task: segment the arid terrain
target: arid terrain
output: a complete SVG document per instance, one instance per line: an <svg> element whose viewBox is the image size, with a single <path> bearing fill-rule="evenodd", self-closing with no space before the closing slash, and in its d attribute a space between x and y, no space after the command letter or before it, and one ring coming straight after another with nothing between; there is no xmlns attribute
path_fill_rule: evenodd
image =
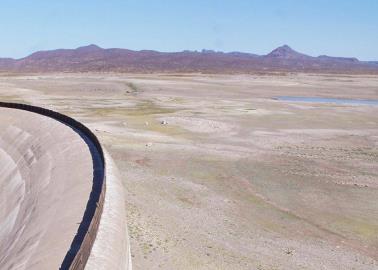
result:
<svg viewBox="0 0 378 270"><path fill-rule="evenodd" d="M365 270L378 269L378 106L280 101L273 99L278 96L300 96L360 99L378 99L378 77L365 75L318 75L314 74L262 75L143 74L91 73L72 74L68 73L36 75L2 73L0 77L0 100L25 103L50 108L80 120L94 131L114 160L121 173L126 193L126 207L134 269L255 269L259 270L304 269L352 269Z"/></svg>

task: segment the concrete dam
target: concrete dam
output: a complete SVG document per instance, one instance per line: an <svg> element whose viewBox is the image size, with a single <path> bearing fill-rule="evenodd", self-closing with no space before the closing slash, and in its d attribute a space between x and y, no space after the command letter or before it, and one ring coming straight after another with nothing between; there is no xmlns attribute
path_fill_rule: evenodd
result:
<svg viewBox="0 0 378 270"><path fill-rule="evenodd" d="M130 249L126 223L123 186L116 167L110 156L102 147L98 139L89 129L79 122L65 115L49 110L29 105L0 102L0 269L38 270L51 269L131 269Z"/></svg>

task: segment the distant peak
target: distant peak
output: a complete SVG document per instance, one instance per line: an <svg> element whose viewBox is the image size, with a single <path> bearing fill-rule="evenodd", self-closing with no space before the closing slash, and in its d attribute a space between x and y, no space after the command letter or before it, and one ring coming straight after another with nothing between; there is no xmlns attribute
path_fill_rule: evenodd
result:
<svg viewBox="0 0 378 270"><path fill-rule="evenodd" d="M285 44L286 45L283 45L273 50L271 53L277 52L292 53L298 53L289 46Z"/></svg>
<svg viewBox="0 0 378 270"><path fill-rule="evenodd" d="M76 49L78 50L93 51L98 50L102 50L102 48L94 44L90 44L90 45L79 47Z"/></svg>
<svg viewBox="0 0 378 270"><path fill-rule="evenodd" d="M267 56L266 54L267 57L278 58L284 58L288 59L299 58L310 57L308 56L300 53L294 50L289 46L285 44L285 45L279 47L270 52Z"/></svg>
<svg viewBox="0 0 378 270"><path fill-rule="evenodd" d="M278 49L293 50L291 47L286 44L283 45L277 48Z"/></svg>
<svg viewBox="0 0 378 270"><path fill-rule="evenodd" d="M217 53L213 50L206 49L202 49L201 53L206 53L210 54L213 53Z"/></svg>

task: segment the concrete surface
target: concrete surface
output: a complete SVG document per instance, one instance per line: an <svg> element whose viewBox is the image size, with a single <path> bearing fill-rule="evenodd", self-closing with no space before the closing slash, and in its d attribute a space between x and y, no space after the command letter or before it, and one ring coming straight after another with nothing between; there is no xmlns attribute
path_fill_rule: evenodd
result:
<svg viewBox="0 0 378 270"><path fill-rule="evenodd" d="M80 136L69 127L53 119L37 114L15 109L0 108L0 269L39 269L59 269L76 233L84 212L92 186L93 171L91 155L87 146Z"/></svg>
<svg viewBox="0 0 378 270"><path fill-rule="evenodd" d="M90 270L101 270L105 269L124 270L131 270L132 266L130 245L125 212L124 195L124 188L118 171L110 155L105 151L105 158L107 166L106 185L106 191L105 202L98 233L85 269Z"/></svg>

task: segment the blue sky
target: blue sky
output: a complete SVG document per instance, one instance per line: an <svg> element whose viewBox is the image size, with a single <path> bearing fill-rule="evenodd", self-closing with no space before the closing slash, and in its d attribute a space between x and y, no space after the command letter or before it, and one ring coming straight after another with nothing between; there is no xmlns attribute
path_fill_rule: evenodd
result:
<svg viewBox="0 0 378 270"><path fill-rule="evenodd" d="M189 1L179 0L154 1L138 0L129 1L103 0L66 0L62 1L44 0L2 0L0 4L0 57L23 57L34 51L59 48L71 48L94 43L106 48L115 47L134 49L151 49L163 51L200 50L204 48L225 51L243 51L264 54L278 46L286 44L299 51L315 56L322 54L337 56L354 56L364 60L378 60L378 0L264 0L257 1L249 0L193 0Z"/></svg>

